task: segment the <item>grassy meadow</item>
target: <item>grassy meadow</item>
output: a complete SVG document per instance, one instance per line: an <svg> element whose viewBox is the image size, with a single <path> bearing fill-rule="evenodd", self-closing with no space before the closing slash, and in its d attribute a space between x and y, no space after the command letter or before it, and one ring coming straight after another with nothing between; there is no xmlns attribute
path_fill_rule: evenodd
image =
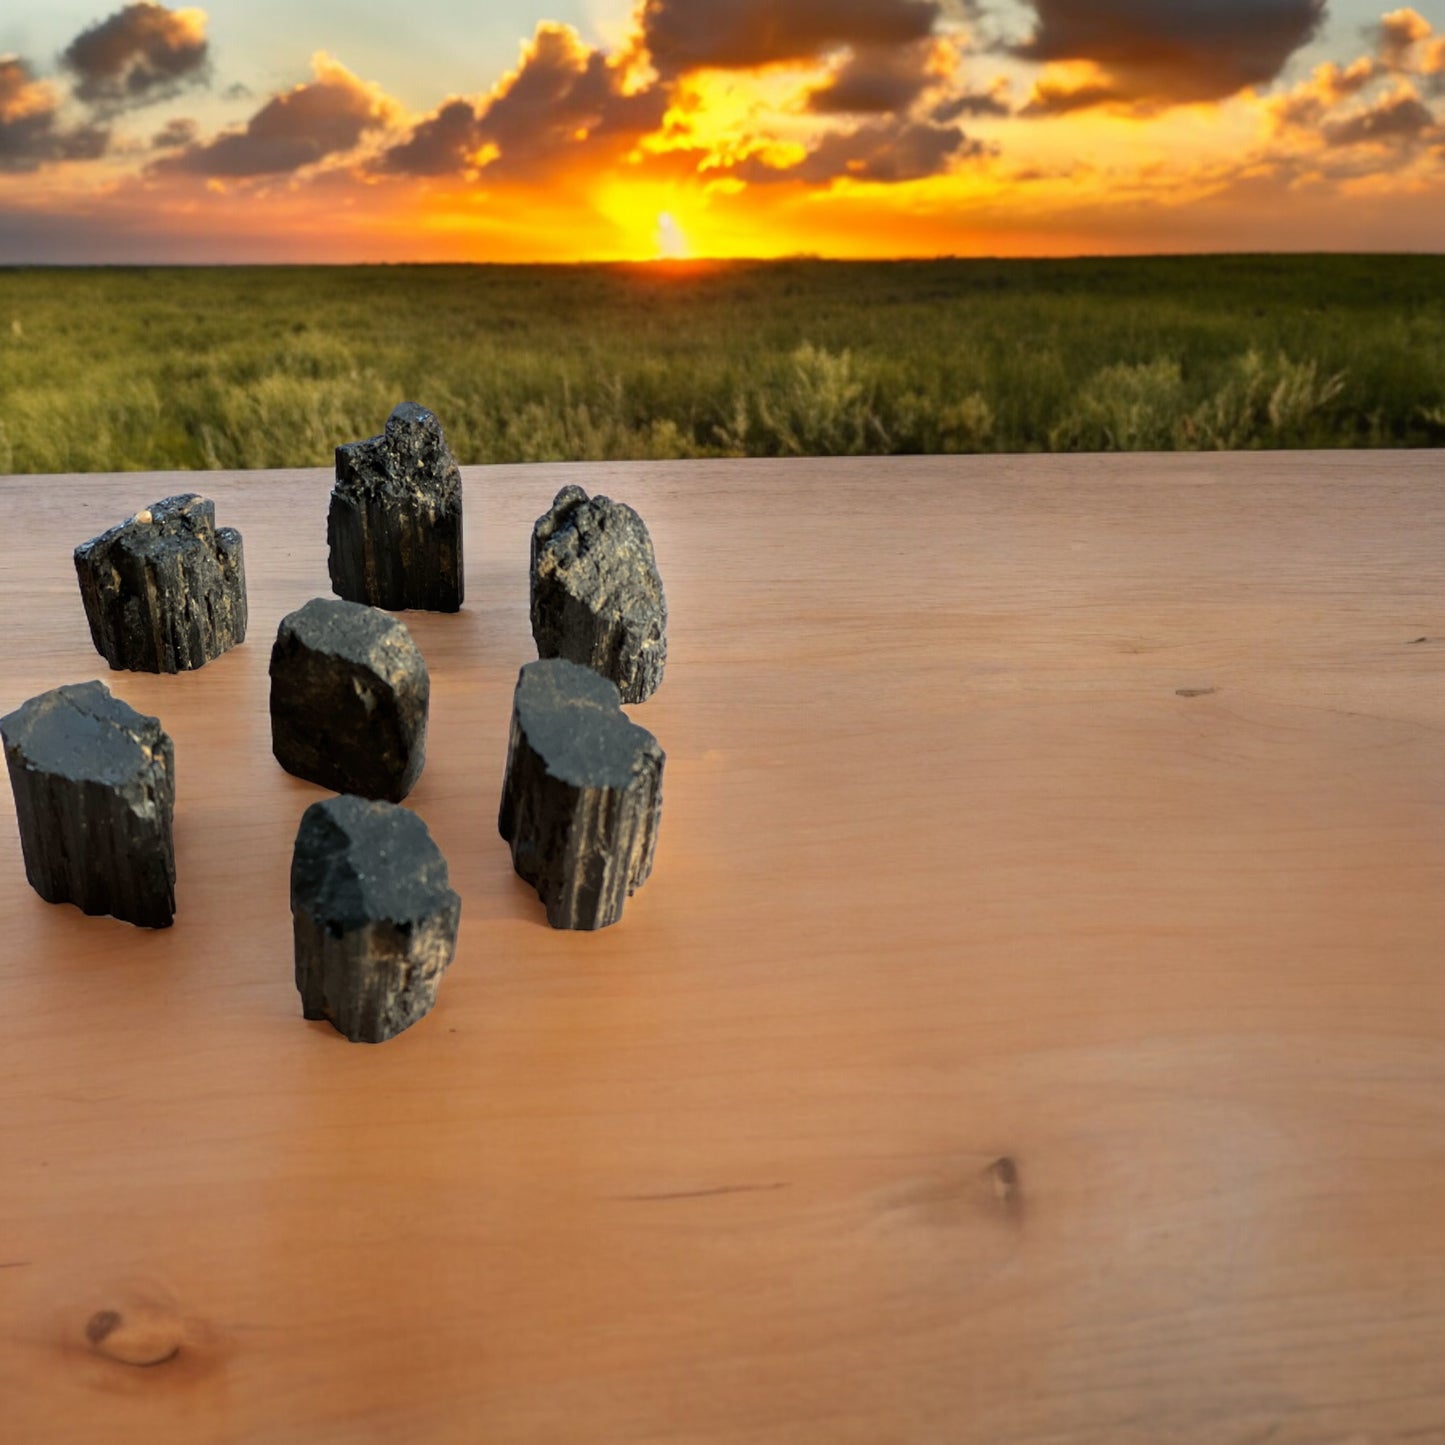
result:
<svg viewBox="0 0 1445 1445"><path fill-rule="evenodd" d="M1441 445L1445 440L1445 256L1245 256L1061 261L789 262L572 267L0 269L0 473L330 465L335 444L376 433L395 401L412 398L437 411L462 462L853 453Z"/></svg>

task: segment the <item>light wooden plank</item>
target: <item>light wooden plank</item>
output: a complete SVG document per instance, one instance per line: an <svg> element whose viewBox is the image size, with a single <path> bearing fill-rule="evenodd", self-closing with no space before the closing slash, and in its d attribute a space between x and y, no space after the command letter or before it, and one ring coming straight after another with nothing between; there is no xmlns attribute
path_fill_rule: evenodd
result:
<svg viewBox="0 0 1445 1445"><path fill-rule="evenodd" d="M298 815L321 792L284 775L269 756L266 666L277 620L325 586L326 477L319 472L8 479L0 543L0 710L52 685L96 677L170 729L178 755L178 923L160 935L43 904L25 887L8 795L0 823L0 1437L13 1441L736 1442L1284 1445L1445 1439L1445 466L1438 453L642 463L467 471L468 606L460 616L407 615L434 678L429 763L415 794L464 899L460 952L431 1017L387 1046L361 1047L301 1018L292 979L286 873ZM511 686L530 649L525 578L529 524L565 480L632 502L651 524L672 610L669 672L657 697L633 711L669 752L657 871L618 927L590 937L551 933L495 831ZM169 491L203 488L246 537L253 629L245 646L187 677L109 674L90 647L69 558L72 545ZM148 1370L114 1362L87 1344L86 1323L105 1309L176 1335L177 1356Z"/></svg>

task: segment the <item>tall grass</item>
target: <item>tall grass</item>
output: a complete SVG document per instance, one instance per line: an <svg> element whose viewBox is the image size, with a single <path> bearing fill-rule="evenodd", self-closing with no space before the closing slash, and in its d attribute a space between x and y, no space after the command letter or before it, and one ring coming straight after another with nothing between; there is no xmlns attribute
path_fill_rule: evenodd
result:
<svg viewBox="0 0 1445 1445"><path fill-rule="evenodd" d="M463 462L850 453L1438 445L1445 441L1445 257L1233 257L1059 262L751 263L704 267L454 267L0 270L0 472L328 465L336 443L375 433L395 401L409 397L437 410Z"/></svg>

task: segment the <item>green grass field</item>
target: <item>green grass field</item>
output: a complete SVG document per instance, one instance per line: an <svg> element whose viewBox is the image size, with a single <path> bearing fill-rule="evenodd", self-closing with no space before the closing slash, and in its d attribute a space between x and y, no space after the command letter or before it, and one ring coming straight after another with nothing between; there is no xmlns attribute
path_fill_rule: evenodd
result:
<svg viewBox="0 0 1445 1445"><path fill-rule="evenodd" d="M0 472L330 465L335 444L376 433L395 401L412 398L437 411L462 462L686 456L1269 447L1423 446L1445 443L1445 257L1244 256L1043 262L751 263L706 266L0 270Z"/></svg>

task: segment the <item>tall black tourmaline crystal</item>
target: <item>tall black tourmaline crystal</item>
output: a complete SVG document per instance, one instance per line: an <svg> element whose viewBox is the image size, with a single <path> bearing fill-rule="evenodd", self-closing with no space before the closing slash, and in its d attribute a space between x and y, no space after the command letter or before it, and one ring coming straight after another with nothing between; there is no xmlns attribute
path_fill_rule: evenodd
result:
<svg viewBox="0 0 1445 1445"><path fill-rule="evenodd" d="M440 979L454 957L461 901L450 887L446 862L419 816L395 805L341 796L313 804L303 816L294 847L291 882L296 981L306 1019L327 1019L352 1041L379 1043L403 1031L433 1008Z"/></svg>
<svg viewBox="0 0 1445 1445"><path fill-rule="evenodd" d="M659 687L666 659L666 602L650 536L640 516L631 508L602 496L590 497L575 484L558 491L551 508L534 526L531 550L531 623L540 658L560 657L588 667L615 682L625 703L642 702Z"/></svg>
<svg viewBox="0 0 1445 1445"><path fill-rule="evenodd" d="M412 789L424 766L430 680L425 661L403 622L377 609L345 600L317 598L282 619L270 661L270 708L274 756L289 773L339 792L398 802Z"/></svg>
<svg viewBox="0 0 1445 1445"><path fill-rule="evenodd" d="M75 549L74 560L93 643L113 669L171 673L200 668L244 640L248 620L242 537L234 528L216 528L214 503L196 494L168 497Z"/></svg>
<svg viewBox="0 0 1445 1445"><path fill-rule="evenodd" d="M523 667L516 687L508 757L499 817L500 834L511 844L515 871L537 889L553 928L587 930L602 928L620 919L626 898L647 879L652 869L661 805L661 782L665 756L654 736L625 717L616 685L590 670L562 659L538 661Z"/></svg>
<svg viewBox="0 0 1445 1445"><path fill-rule="evenodd" d="M463 600L462 480L436 415L422 407L405 401L392 412L382 435L336 448L336 478L328 518L329 565L333 592L344 598L392 610L418 609L451 612L459 611Z"/></svg>
<svg viewBox="0 0 1445 1445"><path fill-rule="evenodd" d="M15 802L27 879L42 898L51 903L72 902L87 914L108 914L143 927L164 928L173 921L175 869L172 833L174 798L174 748L158 719L138 713L97 681L60 687L33 698L0 721L0 728Z"/></svg>

